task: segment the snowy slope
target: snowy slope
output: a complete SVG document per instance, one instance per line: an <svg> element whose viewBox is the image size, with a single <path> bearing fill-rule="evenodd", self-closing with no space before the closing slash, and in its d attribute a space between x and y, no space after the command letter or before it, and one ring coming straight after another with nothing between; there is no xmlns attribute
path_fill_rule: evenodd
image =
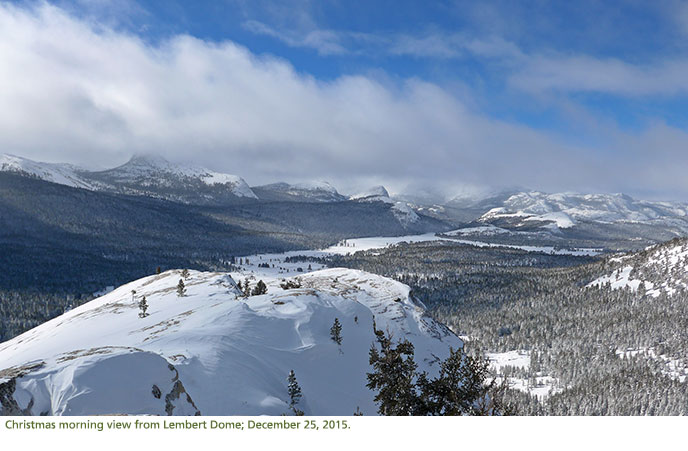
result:
<svg viewBox="0 0 688 451"><path fill-rule="evenodd" d="M158 156L146 155L135 155L126 163L116 168L91 174L95 178L109 183L116 186L124 185L134 189L138 187L144 190L148 187L166 187L170 188L201 183L210 186L223 185L234 195L238 197L257 198L245 181L239 176L215 172L207 169L195 166L185 166L172 163Z"/></svg>
<svg viewBox="0 0 688 451"><path fill-rule="evenodd" d="M408 225L417 222L420 218L417 214L407 203L403 202L394 202L394 204L391 208L392 212L402 225Z"/></svg>
<svg viewBox="0 0 688 451"><path fill-rule="evenodd" d="M96 189L94 182L89 180L81 174L85 171L71 165L35 162L31 160L6 154L0 155L0 171L14 172L39 178L51 182L74 187L89 189L91 190Z"/></svg>
<svg viewBox="0 0 688 451"><path fill-rule="evenodd" d="M676 203L643 201L621 194L588 194L562 193L550 194L538 192L520 192L512 195L505 200L501 206L493 208L482 215L478 221L485 223L505 222L513 226L538 225L549 228L566 229L574 226L581 221L593 221L605 223L624 222L650 223L667 218L680 218L685 219L688 215L688 205Z"/></svg>
<svg viewBox="0 0 688 451"><path fill-rule="evenodd" d="M609 285L613 289L622 289L627 288L633 291L644 290L647 295L655 297L665 294L671 296L680 291L688 289L688 239L678 239L659 245L650 247L643 252L610 259L612 270L608 273L592 281L588 287Z"/></svg>
<svg viewBox="0 0 688 451"><path fill-rule="evenodd" d="M230 274L191 272L185 297L178 297L175 288L181 276L177 270L136 280L0 345L0 393L10 393L0 397L4 409L33 414L160 414L247 415L288 413L287 374L293 369L304 394L298 407L307 414L328 415L351 415L358 407L366 414L375 414L374 394L365 387L369 347L374 340L373 327L391 332L396 339L407 338L414 343L420 370L436 371L436 360L448 356L449 347L462 347L462 341L443 326L426 316L421 306L409 296L409 287L392 280L356 270L332 269L299 275L301 288L285 290L279 287L279 279L254 273L268 284L268 294L241 298ZM336 317L342 323L342 346L331 340L329 331ZM137 301L145 294L149 307L149 317L139 319ZM247 274L234 274L235 278L251 277Z"/></svg>
<svg viewBox="0 0 688 451"><path fill-rule="evenodd" d="M173 200L185 200L178 192L201 191L205 188L226 191L234 197L256 199L257 197L242 178L234 175L219 173L201 167L177 165L157 156L135 156L122 166L104 171L89 171L66 164L56 164L36 162L23 158L3 154L0 158L0 171L8 171L26 174L51 182L96 191L111 191L135 194L155 195ZM203 193L208 196L219 192Z"/></svg>
<svg viewBox="0 0 688 451"><path fill-rule="evenodd" d="M350 197L351 200L362 202L382 202L392 205L391 210L394 215L402 225L407 226L418 221L420 218L414 210L405 202L399 201L395 201L391 199L388 192L384 186L375 186Z"/></svg>

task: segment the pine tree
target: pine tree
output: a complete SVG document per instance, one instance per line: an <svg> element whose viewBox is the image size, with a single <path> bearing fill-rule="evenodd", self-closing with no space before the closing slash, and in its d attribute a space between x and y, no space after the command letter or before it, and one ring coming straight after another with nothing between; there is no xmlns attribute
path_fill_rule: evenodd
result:
<svg viewBox="0 0 688 451"><path fill-rule="evenodd" d="M413 415L417 412L420 399L415 384L417 366L414 360L414 348L412 343L407 340L402 341L394 347L390 335L385 335L382 331L374 330L380 350L373 343L369 353L369 362L373 369L372 373L367 373L367 387L378 392L374 399L378 406L378 413L382 415L402 416Z"/></svg>
<svg viewBox="0 0 688 451"><path fill-rule="evenodd" d="M177 295L180 297L182 297L186 295L186 288L183 279L179 279L179 282L177 286Z"/></svg>
<svg viewBox="0 0 688 451"><path fill-rule="evenodd" d="M373 372L367 374L368 382L367 387L378 392L374 399L378 405L378 413L385 415L495 415L511 413L512 408L503 402L504 394L507 388L506 384L498 386L494 381L486 385L489 363L486 359L466 355L461 349L451 349L449 357L440 363L440 371L437 378L430 380L425 372L419 374L416 370L417 366L413 360L414 351L413 346L408 340L401 341L394 347L390 336L375 330L380 352L374 344L371 348L369 361L373 368Z"/></svg>
<svg viewBox="0 0 688 451"><path fill-rule="evenodd" d="M299 410L296 406L302 396L302 392L300 387L296 379L295 372L291 369L288 378L288 393L290 398L290 402L289 406L292 411L298 416L303 415L303 411Z"/></svg>
<svg viewBox="0 0 688 451"><path fill-rule="evenodd" d="M140 310L139 317L144 318L149 315L147 313L148 306L145 295L144 295L140 301L139 300L138 306Z"/></svg>
<svg viewBox="0 0 688 451"><path fill-rule="evenodd" d="M341 334L342 328L341 324L338 319L339 318L335 318L334 322L330 330L331 339L339 345L341 345L342 341L342 337Z"/></svg>
<svg viewBox="0 0 688 451"><path fill-rule="evenodd" d="M484 415L497 413L495 400L490 398L490 392L497 385L493 382L486 385L485 380L488 375L489 361L478 357L468 356L459 349L450 349L450 355L440 365L440 372L437 378L429 381L426 374L422 374L419 378L418 386L421 392L423 415L439 415L452 416L469 414L474 415Z"/></svg>
<svg viewBox="0 0 688 451"><path fill-rule="evenodd" d="M188 270L189 269L183 269L181 273L181 275L183 278L183 279L187 280L190 274Z"/></svg>
<svg viewBox="0 0 688 451"><path fill-rule="evenodd" d="M267 292L267 287L265 283L261 280L259 280L254 288L251 293L252 296L266 294Z"/></svg>
<svg viewBox="0 0 688 451"><path fill-rule="evenodd" d="M247 277L244 281L243 290L243 296L248 298L251 292L249 279Z"/></svg>

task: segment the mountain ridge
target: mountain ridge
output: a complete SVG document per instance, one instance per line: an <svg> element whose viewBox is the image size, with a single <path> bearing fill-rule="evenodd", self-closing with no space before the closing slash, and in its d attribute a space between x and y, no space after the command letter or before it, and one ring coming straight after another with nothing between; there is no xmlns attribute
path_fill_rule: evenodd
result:
<svg viewBox="0 0 688 451"><path fill-rule="evenodd" d="M5 154L0 157L0 171L14 172L29 175L50 182L88 190L154 197L186 203L240 202L245 199L258 199L241 177L229 174L219 173L201 167L173 164L157 155L133 155L126 163L114 168L98 171L92 171L66 164L43 163Z"/></svg>

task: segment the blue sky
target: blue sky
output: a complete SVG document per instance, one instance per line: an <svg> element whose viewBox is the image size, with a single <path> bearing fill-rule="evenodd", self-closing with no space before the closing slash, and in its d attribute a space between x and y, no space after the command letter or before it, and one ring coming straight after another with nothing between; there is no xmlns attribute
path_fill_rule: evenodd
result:
<svg viewBox="0 0 688 451"><path fill-rule="evenodd" d="M0 129L16 131L0 139L3 147L30 157L92 165L121 163L131 152L159 152L172 159L189 159L245 177L252 184L284 179L326 178L346 190L380 182L397 191L423 188L451 193L515 185L550 191L624 191L640 197L688 199L688 180L682 176L688 160L688 2L680 1L387 1L183 1L85 0L73 1L3 3L0 12L9 42L0 51L0 61L12 66L10 85L27 77L52 100L36 114L34 93L0 100L0 106L21 111L31 123L21 123L19 130L49 137L50 146L16 132L18 119L0 119ZM57 128L51 115L63 112L81 124L74 130ZM6 49L25 49L24 60Z"/></svg>
<svg viewBox="0 0 688 451"><path fill-rule="evenodd" d="M688 5L682 2L598 1L485 1L295 1L291 2L216 0L187 1L167 0L110 2L109 1L57 2L72 14L101 21L155 43L178 34L188 34L206 40L218 42L230 40L245 46L255 53L273 55L286 59L299 71L326 81L346 74L383 72L385 77L404 79L416 77L447 86L458 83L467 85L480 99L482 107L491 114L545 128L571 125L561 110L552 107L556 99L539 98L538 105L523 106L528 101L508 83L518 64L516 52L532 57L578 57L625 62L634 66L651 67L688 55ZM631 88L623 95L603 90L583 90L571 85L569 92L555 92L597 114L612 118L624 128L640 130L646 121L658 118L683 128L688 127L688 105L685 101L685 91L679 100L670 93L647 94ZM492 49L480 52L469 47L481 45Z"/></svg>

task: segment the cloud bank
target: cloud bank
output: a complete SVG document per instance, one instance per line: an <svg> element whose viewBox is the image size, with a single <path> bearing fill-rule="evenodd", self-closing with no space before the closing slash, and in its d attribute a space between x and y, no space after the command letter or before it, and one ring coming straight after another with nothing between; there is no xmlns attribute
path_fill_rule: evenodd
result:
<svg viewBox="0 0 688 451"><path fill-rule="evenodd" d="M547 190L599 190L679 196L688 195L688 180L676 169L688 164L686 133L659 122L633 137L613 128L598 138L595 147L572 144L566 139L520 124L491 118L467 106L448 89L413 77L394 83L364 75L341 76L331 81L322 81L297 71L289 62L272 56L256 55L234 42L207 42L182 34L153 45L133 35L72 17L59 8L44 4L30 10L0 3L0 137L0 151L46 161L66 161L92 167L106 167L124 162L132 153L158 153L171 160L190 161L244 177L251 184L285 180L327 179L342 189L355 191L358 185L384 183L397 192L409 184L432 186L449 191L468 186L525 186ZM561 76L545 64L538 73L520 72L514 82L523 83L538 76L536 85L558 90ZM405 49L424 44L406 41Z"/></svg>

